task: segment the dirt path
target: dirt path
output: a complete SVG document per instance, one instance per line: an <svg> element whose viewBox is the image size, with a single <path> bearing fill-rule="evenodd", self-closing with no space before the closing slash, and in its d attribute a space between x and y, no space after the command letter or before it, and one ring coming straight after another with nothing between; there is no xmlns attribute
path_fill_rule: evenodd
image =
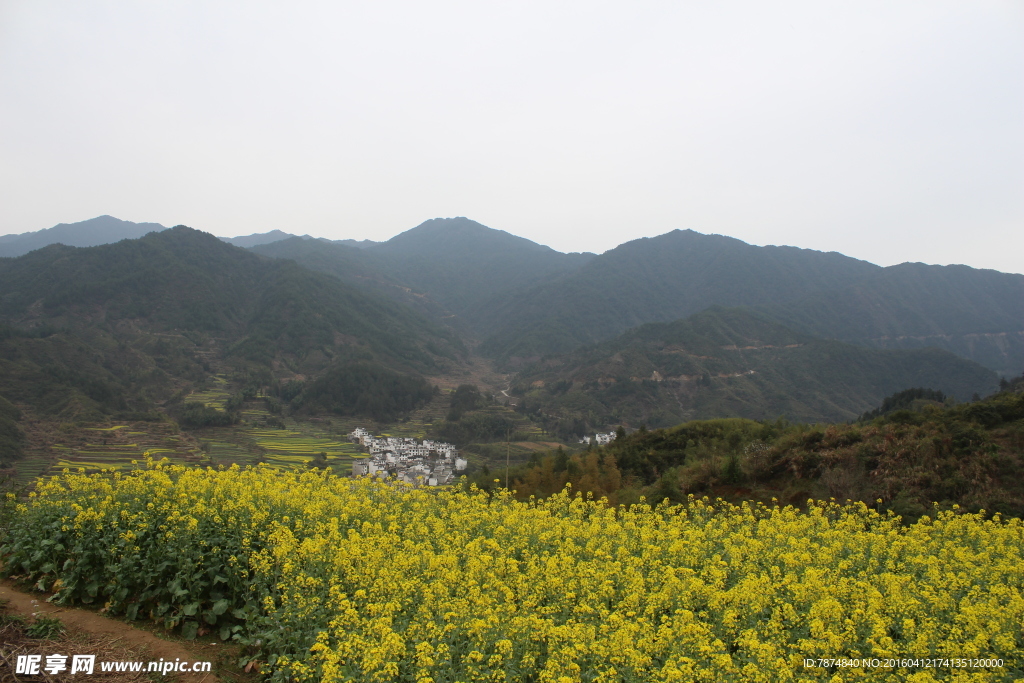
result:
<svg viewBox="0 0 1024 683"><path fill-rule="evenodd" d="M88 610L58 606L46 602L49 593L25 593L8 579L0 582L0 599L7 601L7 610L30 619L38 614L57 618L70 629L116 640L132 651L144 650L146 659L150 661L160 660L171 661L179 660L192 662L211 661L214 673L179 674L179 680L195 683L214 683L220 680L215 674L218 667L217 660L226 646L206 641L187 646L179 642L165 640L148 631ZM171 674L161 680L175 680Z"/></svg>

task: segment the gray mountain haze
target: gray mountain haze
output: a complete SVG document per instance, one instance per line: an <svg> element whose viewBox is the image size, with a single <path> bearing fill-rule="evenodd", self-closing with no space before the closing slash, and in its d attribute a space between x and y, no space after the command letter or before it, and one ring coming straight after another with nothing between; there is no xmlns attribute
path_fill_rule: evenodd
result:
<svg viewBox="0 0 1024 683"><path fill-rule="evenodd" d="M249 248L282 240L291 238L297 236L278 230L274 230L269 232L233 237L220 237L219 239L232 245L244 248ZM305 238L309 238L308 234Z"/></svg>
<svg viewBox="0 0 1024 683"><path fill-rule="evenodd" d="M16 257L51 244L60 243L69 246L86 247L117 242L124 239L137 239L151 232L164 231L166 227L157 223L137 223L121 220L108 215L105 215L72 224L62 223L50 228L32 232L0 236L0 257Z"/></svg>
<svg viewBox="0 0 1024 683"><path fill-rule="evenodd" d="M46 246L59 243L69 246L85 247L113 243L125 239L136 239L150 232L166 230L166 226L156 223L137 223L118 219L108 214L96 218L69 224L63 223L53 227L32 232L0 236L0 257L15 257ZM250 248L291 238L296 235L276 229L268 232L232 237L219 237L223 241L242 248ZM363 248L379 244L371 240L360 240L344 239L335 242ZM302 234L302 239L321 239Z"/></svg>

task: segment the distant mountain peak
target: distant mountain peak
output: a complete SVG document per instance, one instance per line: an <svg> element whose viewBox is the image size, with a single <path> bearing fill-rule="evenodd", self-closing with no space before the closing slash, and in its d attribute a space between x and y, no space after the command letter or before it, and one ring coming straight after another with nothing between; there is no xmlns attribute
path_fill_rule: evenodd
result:
<svg viewBox="0 0 1024 683"><path fill-rule="evenodd" d="M232 245L244 248L249 248L265 244L269 244L297 236L277 229L271 231L263 233L254 233L249 235L232 237L219 237L219 239ZM306 238L310 238L307 234Z"/></svg>
<svg viewBox="0 0 1024 683"><path fill-rule="evenodd" d="M53 227L33 232L0 236L0 256L7 257L19 256L52 244L61 243L69 246L82 247L96 246L120 241L124 239L137 239L151 232L164 231L166 227L157 223L139 223L121 220L109 215L103 215L75 223L61 223Z"/></svg>
<svg viewBox="0 0 1024 683"><path fill-rule="evenodd" d="M551 248L501 230L492 228L465 217L430 219L411 229L397 235L375 247L383 252L397 253L418 250L423 247L438 248L446 248L450 245L457 245L461 248L466 247L478 247L486 245L501 245L507 248L514 248L537 251L554 252Z"/></svg>

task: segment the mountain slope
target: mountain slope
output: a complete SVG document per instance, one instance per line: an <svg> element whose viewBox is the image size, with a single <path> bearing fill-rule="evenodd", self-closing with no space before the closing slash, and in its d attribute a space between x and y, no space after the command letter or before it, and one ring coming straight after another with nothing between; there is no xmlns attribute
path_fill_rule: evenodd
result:
<svg viewBox="0 0 1024 683"><path fill-rule="evenodd" d="M310 271L290 261L267 259L225 243L210 235L181 226L140 239L84 249L54 245L15 259L0 259L0 321L7 324L6 339L0 341L0 392L10 399L58 414L151 408L174 392L214 371L256 373L266 379L315 376L337 363L370 362L404 373L430 372L458 360L462 344L405 307L345 285L336 278Z"/></svg>
<svg viewBox="0 0 1024 683"><path fill-rule="evenodd" d="M476 308L494 296L513 289L529 286L575 270L594 257L590 254L565 254L503 231L489 228L466 218L432 219L385 242L367 247L365 251L384 260L389 266L396 279L408 286L426 294L443 306L467 318L473 325L479 316Z"/></svg>
<svg viewBox="0 0 1024 683"><path fill-rule="evenodd" d="M629 505L640 500L686 502L688 495L719 497L736 502L759 500L767 504L805 505L809 498L861 501L870 507L899 514L908 523L935 512L935 502L947 510L955 505L972 510L1020 517L1024 512L1024 480L1019 476L1024 463L1024 395L1007 390L980 401L950 405L927 402L920 407L896 411L867 423L795 425L780 421L753 421L735 418L688 422L670 428L622 434L606 447L573 455L552 453L512 472L519 498L547 496L562 490L568 480L574 492L592 491L595 499L606 495L612 503Z"/></svg>
<svg viewBox="0 0 1024 683"><path fill-rule="evenodd" d="M628 242L591 260L577 271L536 286L494 297L479 308L478 328L488 333L480 351L511 367L523 366L549 353L564 353L583 344L609 339L633 326L682 318L712 305L753 307L784 324L818 337L831 338L871 347L893 349L937 347L982 364L1004 376L1014 376L1024 370L1024 275L954 266L931 266L913 262L885 268L837 254L785 247L756 247L728 237L676 230L657 237Z"/></svg>
<svg viewBox="0 0 1024 683"><path fill-rule="evenodd" d="M595 428L618 423L666 426L690 419L721 417L774 418L780 415L799 421L852 420L897 390L918 386L932 387L963 400L975 393L988 393L998 388L996 375L983 367L940 350L887 351L864 348L833 340L817 339L789 329L746 310L714 308L673 323L652 323L633 329L609 342L582 348L566 356L550 358L523 372L513 385L513 393L521 396L520 407L528 412L553 415L565 421L562 428L583 431L574 424Z"/></svg>
<svg viewBox="0 0 1024 683"><path fill-rule="evenodd" d="M230 237L218 237L223 241L238 247L247 248L258 246L296 237L297 236L276 229L265 233L256 233L244 236Z"/></svg>
<svg viewBox="0 0 1024 683"><path fill-rule="evenodd" d="M334 276L346 283L363 290L398 302L416 310L427 318L462 331L467 329L451 312L425 293L413 289L402 282L401 272L397 272L388 261L366 247L354 246L341 241L293 237L281 241L255 246L250 249L255 253L272 258L290 259L306 268Z"/></svg>
<svg viewBox="0 0 1024 683"><path fill-rule="evenodd" d="M15 257L46 246L59 243L70 246L84 247L112 243L125 239L137 239L148 233L165 230L165 226L155 223L135 223L128 221L123 221L108 215L104 215L93 219L70 224L62 224L40 231L0 236L0 257Z"/></svg>
<svg viewBox="0 0 1024 683"><path fill-rule="evenodd" d="M491 333L480 350L505 362L534 358L549 353L562 353L582 344L610 338L629 328L645 323L679 319L711 306L754 306L804 298L826 287L853 284L881 268L840 254L785 247L756 247L729 237L677 230L660 236L630 241L589 261L574 274L487 303L479 325Z"/></svg>
<svg viewBox="0 0 1024 683"><path fill-rule="evenodd" d="M1024 275L976 269L961 265L945 266L905 263L880 270L861 281L847 286L817 292L796 302L765 307L763 311L784 323L815 335L832 337L879 348L918 348L934 346L975 361L1007 377L1019 374L1024 368Z"/></svg>

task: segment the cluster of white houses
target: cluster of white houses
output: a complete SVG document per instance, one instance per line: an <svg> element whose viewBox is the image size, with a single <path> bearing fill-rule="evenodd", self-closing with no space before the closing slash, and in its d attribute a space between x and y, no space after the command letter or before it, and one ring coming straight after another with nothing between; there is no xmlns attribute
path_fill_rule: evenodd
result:
<svg viewBox="0 0 1024 683"><path fill-rule="evenodd" d="M590 444L592 441L598 445L607 445L616 438L616 432L609 432L607 433L596 433L593 437L586 435L579 439L579 443L584 444Z"/></svg>
<svg viewBox="0 0 1024 683"><path fill-rule="evenodd" d="M419 442L412 438L373 436L366 429L359 427L349 434L350 439L368 449L371 457L353 463L352 472L354 477L362 476L393 477L408 483L438 486L453 483L456 472L466 469L467 460L460 458L455 445L425 439Z"/></svg>

